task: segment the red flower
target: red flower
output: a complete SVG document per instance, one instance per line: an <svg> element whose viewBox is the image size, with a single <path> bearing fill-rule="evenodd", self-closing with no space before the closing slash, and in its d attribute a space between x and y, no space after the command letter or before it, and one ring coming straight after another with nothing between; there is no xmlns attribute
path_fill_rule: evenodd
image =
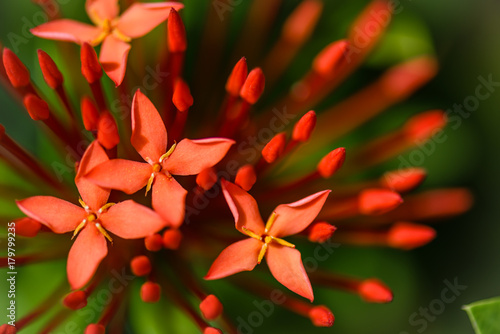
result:
<svg viewBox="0 0 500 334"><path fill-rule="evenodd" d="M112 243L112 239L107 230L124 239L132 239L143 238L160 230L165 224L161 217L152 210L133 201L129 200L116 204L107 202L110 191L99 187L89 181L84 177L85 173L97 165L108 160L106 153L95 140L89 147L82 158L75 181L81 197L80 203L83 208L63 200L49 196L35 196L16 202L20 209L28 216L42 223L56 233L64 233L73 231L73 237L77 237L68 255L67 272L69 283L74 290L82 287L91 279L99 264L107 254L106 238Z"/></svg>
<svg viewBox="0 0 500 334"><path fill-rule="evenodd" d="M183 8L183 4L175 2L145 3L135 3L126 10L122 15L118 17L119 9L118 0L86 0L86 12L95 26L68 19L55 20L36 27L30 30L34 35L43 38L74 42L80 44L86 42L94 46L103 43L100 55L100 60L107 75L114 81L117 86L121 84L125 73L128 53L131 47L129 43L133 38L142 37L168 18L171 9L179 10Z"/></svg>
<svg viewBox="0 0 500 334"><path fill-rule="evenodd" d="M149 99L138 90L134 96L132 108L132 132L131 141L133 146L146 162L146 163L120 159L108 160L94 169L86 176L101 187L119 190L131 195L147 185L146 195L152 187L152 206L172 227L178 227L184 219L186 191L171 175L195 175L219 162L225 155L234 141L222 138L209 138L196 140L184 139L177 144L172 145L167 152L167 144L168 140L166 128L157 110Z"/></svg>
<svg viewBox="0 0 500 334"><path fill-rule="evenodd" d="M239 187L222 179L223 193L235 219L236 229L251 238L236 242L224 249L214 262L205 278L210 279L219 279L243 271L250 271L266 257L266 261L273 276L281 283L294 292L312 301L314 297L310 282L302 263L300 252L296 250L294 245L281 238L299 233L308 227L320 212L331 190L321 191L293 203L279 205L273 212L264 226L255 199Z"/></svg>

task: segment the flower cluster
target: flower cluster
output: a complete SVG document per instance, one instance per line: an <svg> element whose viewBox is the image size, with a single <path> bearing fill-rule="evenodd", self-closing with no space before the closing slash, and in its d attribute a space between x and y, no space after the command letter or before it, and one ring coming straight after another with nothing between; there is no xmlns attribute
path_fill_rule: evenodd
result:
<svg viewBox="0 0 500 334"><path fill-rule="evenodd" d="M32 119L44 126L59 153L69 149L77 156L72 167L61 170L71 175L71 182L61 177L60 168L52 171L13 140L2 126L0 130L1 159L35 185L34 190L16 190L17 206L27 217L15 219L16 234L28 238L52 238L55 248L41 254L24 254L18 259L20 265L66 258L68 286L60 286L38 307L13 324L3 324L0 333L15 333L30 325L61 300L66 309L81 310L99 287L112 280L111 271L128 271L141 280L140 297L145 303L157 303L163 296L190 317L202 333L241 332L221 307L227 296L209 293L210 282L245 271L260 270L264 258L272 276L291 292L283 293L281 306L312 321L315 326L333 326L334 316L328 305L314 305L313 286L325 286L360 295L366 302L385 303L392 301L392 291L379 279L350 277L332 271L307 268L296 245L336 242L349 245L390 247L408 250L427 244L436 236L433 228L417 222L459 214L468 209L472 200L465 189L441 189L406 195L425 181L425 169L408 166L386 173L375 179L359 181L350 176L378 165L431 138L447 124L443 111L433 110L414 116L401 128L354 149L331 147L331 143L410 94L434 76L437 63L429 56L418 57L389 69L382 77L340 103L317 114L312 109L358 67L381 38L394 10L390 1L375 0L359 15L344 39L330 43L315 58L309 71L292 85L284 97L265 106L265 86L274 86L310 37L324 6L320 0L302 0L284 23L281 36L259 66L249 71L246 57L239 60L229 73L221 106L216 108L218 87L204 80L218 77L216 64L222 67L216 36L225 23L212 21L230 4L220 1L209 19L206 42L202 46L214 68L205 65L193 82L194 95L183 75L187 46L186 30L180 14L185 5L177 2L133 3L119 16L118 0L86 0L85 9L94 26L61 17L31 29L32 34L42 38L78 44L82 74L64 75L48 53L38 50L39 64L48 89L41 89L32 79L28 69L11 50L3 47L0 77L15 98L21 101ZM93 323L86 323L85 333L123 332L129 285L112 296ZM142 70L127 58L135 52L158 52L160 59L158 83L129 90ZM274 284L246 272L229 279L229 283L262 298L268 298ZM143 37L166 20L167 50L146 50L131 40ZM273 0L253 2L251 12L272 22ZM51 318L39 331L46 334L64 322L72 313L64 311ZM78 86L84 78L92 97L85 95ZM121 114L113 98L128 105ZM69 97L77 95L80 101L79 111ZM250 31L256 19L249 16ZM363 43L359 41L359 31L364 32ZM194 272L206 271L204 279ZM199 96L203 104L193 107ZM94 48L101 44L99 58ZM73 49L62 50L72 56Z"/></svg>

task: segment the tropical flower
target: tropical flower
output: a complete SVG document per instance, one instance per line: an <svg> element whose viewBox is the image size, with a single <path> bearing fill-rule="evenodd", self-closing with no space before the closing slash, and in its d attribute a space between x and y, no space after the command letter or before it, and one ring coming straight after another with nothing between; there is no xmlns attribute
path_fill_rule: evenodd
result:
<svg viewBox="0 0 500 334"><path fill-rule="evenodd" d="M72 42L80 44L85 42L94 46L102 43L101 53L99 58L104 70L117 86L123 81L125 73L128 54L131 47L129 43L132 39L144 36L168 18L171 9L180 10L184 5L174 2L152 3L134 3L120 17L118 0L86 0L85 10L95 26L68 19L60 19L49 22L36 27L31 30L34 35L43 38Z"/></svg>
<svg viewBox="0 0 500 334"><path fill-rule="evenodd" d="M374 0L356 19L344 38L327 44L293 82L287 82L286 71L312 35L324 7L320 0L302 0L285 21L280 35L267 54L261 48L277 13L276 1L254 1L233 57L225 54L225 33L234 2L213 1L199 51L187 57L187 35L177 2L132 5L119 17L117 0L88 0L85 7L95 26L59 18L32 29L37 36L78 43L83 79L74 67L75 48L64 48L60 62L71 62L65 69L41 49L37 55L46 86L41 86L13 51L3 47L0 80L36 123L49 132L40 157L33 156L12 138L18 135L0 126L0 157L11 170L27 181L28 185L14 183L0 192L0 198L15 207L9 214L20 242L16 264L19 268L40 262L66 260L67 282L60 284L33 310L19 312L18 321L0 326L1 333L32 332L47 333L72 324L73 316L85 325L85 333L146 332L154 323L153 310L161 314L159 333L172 323L162 318L180 310L192 320L193 330L181 324L183 332L234 333L243 332L223 307L237 308L246 296L272 300L292 313L310 319L314 326L332 326L335 318L332 309L344 306L313 292L318 285L354 294L371 304L392 302L393 291L382 280L339 273L325 262L310 268L305 260L317 257L317 247L326 252L321 258L341 256L332 250L340 245L389 247L408 250L428 244L436 234L425 222L462 213L471 206L471 196L466 189L437 189L411 194L423 182L428 172L408 163L383 173L384 163L432 139L446 124L445 112L433 109L411 117L405 124L377 138L355 142L346 141L343 148L334 143L394 104L403 100L433 77L438 67L433 56L419 56L392 67L367 86L328 108L330 94L360 66L382 37L394 10L391 1ZM139 44L130 50L129 39L142 36L167 19L167 36L155 44L167 42L168 52ZM93 297L108 297L89 317L69 311L88 308ZM53 270L46 279L42 269L33 279L34 283L59 275ZM147 324L137 325L134 314L148 317ZM258 265L265 259L271 274ZM93 47L102 42L99 59ZM102 79L103 69L115 83ZM248 64L260 61L261 66L249 69ZM126 62L129 51L136 61ZM238 289L218 289L228 284ZM269 215L265 224L260 213Z"/></svg>

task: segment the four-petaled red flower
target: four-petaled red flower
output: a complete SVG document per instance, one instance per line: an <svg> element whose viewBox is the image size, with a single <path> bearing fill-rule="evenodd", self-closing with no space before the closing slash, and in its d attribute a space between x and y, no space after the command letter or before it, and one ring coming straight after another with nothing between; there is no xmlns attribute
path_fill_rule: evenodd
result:
<svg viewBox="0 0 500 334"><path fill-rule="evenodd" d="M156 232L165 226L164 220L154 211L131 200L118 203L107 203L110 191L102 188L92 183L83 176L96 165L108 160L106 153L96 140L88 148L81 160L75 181L81 197L80 202L83 208L77 206L64 200L49 196L34 196L17 202L18 207L28 216L40 222L50 228L54 233L63 233L74 231L73 235L76 239L69 253L67 263L67 276L72 289L80 289L92 278L99 264L107 254L107 246L106 239L113 242L107 230L124 239L134 239L143 238Z"/></svg>
<svg viewBox="0 0 500 334"><path fill-rule="evenodd" d="M301 260L301 255L294 245L281 238L299 233L308 227L318 215L326 200L331 190L321 191L293 203L279 205L273 212L264 226L255 199L241 188L227 181L222 180L223 192L235 220L236 229L250 238L239 241L225 248L213 263L205 279L219 279L243 271L250 271L266 257L266 261L273 276L281 283L292 291L312 301L314 297L310 282Z"/></svg>
<svg viewBox="0 0 500 334"><path fill-rule="evenodd" d="M196 175L205 169L213 166L224 157L234 141L229 139L221 138L210 138L194 140L186 139L181 140L178 144L174 144L167 150L168 137L166 128L157 110L149 99L138 90L135 94L132 105L132 131L131 142L133 146L147 163L120 159L109 160L95 168L86 176L101 187L119 190L131 195L147 185L146 194L152 187L152 207L157 212L173 227L179 227L184 219L186 190L171 175Z"/></svg>
<svg viewBox="0 0 500 334"><path fill-rule="evenodd" d="M100 55L100 60L104 70L117 86L123 81L126 67L127 57L131 46L129 42L134 38L142 37L168 18L171 9L179 10L183 8L183 4L176 2L142 3L135 3L126 10L122 15L118 17L119 11L118 0L87 0L85 9L88 15L95 26L68 19L62 19L54 20L31 29L32 33L36 36L43 38L73 42L80 44L86 42L94 46L103 43Z"/></svg>

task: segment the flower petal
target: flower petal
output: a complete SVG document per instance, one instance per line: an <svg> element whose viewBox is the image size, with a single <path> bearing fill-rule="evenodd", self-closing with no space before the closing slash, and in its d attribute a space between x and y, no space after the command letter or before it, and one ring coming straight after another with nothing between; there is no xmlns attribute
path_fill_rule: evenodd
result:
<svg viewBox="0 0 500 334"><path fill-rule="evenodd" d="M119 39L112 35L108 35L104 40L101 49L99 59L106 74L112 79L116 86L119 86L122 82L124 78L126 69L128 55L131 45Z"/></svg>
<svg viewBox="0 0 500 334"><path fill-rule="evenodd" d="M218 279L243 271L252 271L257 264L258 256L263 244L262 242L253 238L247 238L232 244L223 250L213 263L207 274L204 278L210 280Z"/></svg>
<svg viewBox="0 0 500 334"><path fill-rule="evenodd" d="M85 5L86 11L91 20L97 25L98 25L107 19L112 20L118 16L119 12L119 7L118 0L87 0Z"/></svg>
<svg viewBox="0 0 500 334"><path fill-rule="evenodd" d="M194 175L199 173L205 169L213 166L223 159L230 147L234 144L233 140L222 138L208 138L196 140L184 139L179 142L172 154L163 164L164 168L174 175Z"/></svg>
<svg viewBox="0 0 500 334"><path fill-rule="evenodd" d="M67 272L68 280L72 289L74 290L82 288L91 279L100 263L107 254L107 246L105 237L97 230L94 224L87 224L83 230L78 235L69 253L67 263Z"/></svg>
<svg viewBox="0 0 500 334"><path fill-rule="evenodd" d="M169 225L176 228L180 226L184 220L185 210L185 199L188 192L172 177L168 177L162 173L158 173L155 177L152 192L152 207Z"/></svg>
<svg viewBox="0 0 500 334"><path fill-rule="evenodd" d="M269 244L266 256L266 260L269 268L272 274L279 282L292 291L308 299L312 302L314 298L312 288L309 279L302 263L300 252L296 249L284 246L272 244Z"/></svg>
<svg viewBox="0 0 500 334"><path fill-rule="evenodd" d="M106 204L109 197L110 191L99 186L84 176L95 167L109 160L103 148L99 145L98 141L93 141L86 150L80 162L75 180L76 185L82 199L93 211L97 211L101 207Z"/></svg>
<svg viewBox="0 0 500 334"><path fill-rule="evenodd" d="M152 163L158 162L162 154L166 153L167 141L167 132L164 123L157 110L150 100L139 90L137 90L134 96L132 104L132 131L131 142L133 146L145 161Z"/></svg>
<svg viewBox="0 0 500 334"><path fill-rule="evenodd" d="M80 222L84 220L87 215L86 211L82 208L66 201L50 196L36 196L21 200L16 202L21 211L31 218L36 220L47 226L55 233L65 233L74 230Z"/></svg>
<svg viewBox="0 0 500 334"><path fill-rule="evenodd" d="M278 215L274 223L269 230L269 234L278 237L284 237L296 234L302 231L312 223L321 210L331 190L326 190L314 194L293 203L279 205L274 212Z"/></svg>
<svg viewBox="0 0 500 334"><path fill-rule="evenodd" d="M120 17L117 26L118 31L131 38L135 38L143 36L152 30L168 18L171 8L177 9L177 11L183 8L183 4L176 2L162 2L158 3L135 3L126 10Z"/></svg>
<svg viewBox="0 0 500 334"><path fill-rule="evenodd" d="M242 227L245 227L260 236L264 231L264 225L255 199L245 191L236 185L223 179L221 182L224 196L235 220L235 225L238 230L243 233Z"/></svg>
<svg viewBox="0 0 500 334"><path fill-rule="evenodd" d="M84 42L90 42L96 39L102 31L102 29L91 25L68 19L60 19L51 21L38 26L30 30L32 34L38 37L48 39L66 41L82 44Z"/></svg>
<svg viewBox="0 0 500 334"><path fill-rule="evenodd" d="M119 190L128 194L132 194L136 192L147 185L148 180L152 172L152 167L146 163L122 159L112 159L114 160L109 160L92 169L85 177L101 187Z"/></svg>
<svg viewBox="0 0 500 334"><path fill-rule="evenodd" d="M119 237L126 239L134 239L143 238L157 232L165 226L165 222L157 213L150 209L131 200L126 200L128 201L121 202L109 208L107 212L103 213L100 217L103 227Z"/></svg>

